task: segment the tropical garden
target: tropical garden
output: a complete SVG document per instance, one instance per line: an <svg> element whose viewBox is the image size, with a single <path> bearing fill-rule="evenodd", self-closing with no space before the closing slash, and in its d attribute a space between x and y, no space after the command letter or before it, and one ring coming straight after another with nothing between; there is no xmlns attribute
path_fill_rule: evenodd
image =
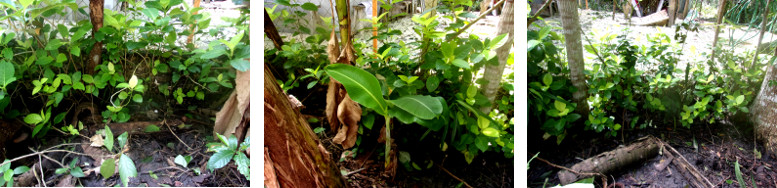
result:
<svg viewBox="0 0 777 188"><path fill-rule="evenodd" d="M63 186L67 187L86 186L108 187L123 186L249 186L250 173L247 99L249 93L245 90L249 68L249 13L246 1L230 1L231 6L239 8L230 10L238 17L211 17L213 10L200 8L200 1L164 0L133 1L129 0L0 0L0 118L0 186Z"/></svg>
<svg viewBox="0 0 777 188"><path fill-rule="evenodd" d="M775 101L775 48L773 36L777 4L771 1L683 0L651 1L588 0L578 1L548 1L530 0L526 73L528 77L528 154L528 187L537 187L579 184L591 184L600 187L774 187L777 174L774 170L775 158Z"/></svg>
<svg viewBox="0 0 777 188"><path fill-rule="evenodd" d="M265 1L264 95L265 187L341 187L346 186L395 187L420 186L459 187L513 187L514 147L514 109L513 68L514 64L513 1L497 1L492 4L461 0L423 1L372 1L372 14L361 17L356 6L343 6L357 4L346 0L329 1L322 5L306 1ZM475 33L486 27L491 23L488 35ZM500 16L493 16L495 8ZM360 29L357 25L368 25Z"/></svg>

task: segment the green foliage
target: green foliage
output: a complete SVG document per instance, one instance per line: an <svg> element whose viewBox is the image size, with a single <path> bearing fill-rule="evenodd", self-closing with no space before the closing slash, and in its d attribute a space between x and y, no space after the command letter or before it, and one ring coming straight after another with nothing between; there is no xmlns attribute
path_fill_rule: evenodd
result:
<svg viewBox="0 0 777 188"><path fill-rule="evenodd" d="M8 159L6 159L1 163L4 163L4 165L0 166L0 186L14 187L13 186L14 181L13 176L17 175L22 174L30 170L30 168L26 166L19 166L13 169L11 169L11 164Z"/></svg>
<svg viewBox="0 0 777 188"><path fill-rule="evenodd" d="M244 153L250 145L250 137L246 137L244 141L239 145L236 137L232 135L228 138L222 135L217 135L220 142L209 143L207 152L215 152L208 161L207 168L211 171L221 168L225 166L230 162L234 160L239 172L245 176L250 181L250 161Z"/></svg>
<svg viewBox="0 0 777 188"><path fill-rule="evenodd" d="M56 169L55 172L57 174L63 174L68 173L74 177L79 178L80 178L87 176L84 174L82 169L76 165L78 160L78 158L74 158L69 165L61 168Z"/></svg>
<svg viewBox="0 0 777 188"><path fill-rule="evenodd" d="M568 129L582 123L574 121L584 117L585 129L603 133L608 137L615 136L626 129L642 129L656 121L669 125L681 125L688 128L695 124L716 122L738 112L749 113L748 105L755 97L753 91L757 91L763 77L763 63L759 62L749 67L739 62L749 62L752 58L751 54L737 54L732 51L721 50L715 62L687 62L685 69L678 68L679 57L688 50L683 44L688 32L697 31L695 23L683 23L677 26L674 39L663 33L648 35L643 43L639 44L626 37L627 29L620 34L594 32L594 41L585 37L586 42L585 49L593 58L588 59L585 72L588 86L588 97L586 101L590 105L589 114L582 115L571 112L576 106L570 100L575 89L569 80L569 68L554 42L560 41L560 37L548 27L544 27L537 31L528 31L529 46L528 50L529 98L530 124L537 121L546 139L555 136L558 144L569 134ZM695 55L695 47L690 47L690 53Z"/></svg>
<svg viewBox="0 0 777 188"><path fill-rule="evenodd" d="M217 29L210 29L210 19L208 14L193 14L203 8L180 6L182 1L154 1L130 2L126 12L104 11L105 26L93 34L89 34L93 27L87 19L71 25L59 24L47 19L56 14L63 16L68 12L84 12L84 8L68 1L54 3L39 1L11 1L0 3L0 9L7 10L7 16L0 17L0 21L15 24L14 30L4 30L0 36L0 103L0 110L10 118L23 114L25 122L34 126L33 136L42 137L51 129L61 126L67 132L74 135L81 131L63 121L66 116L71 115L70 106L59 106L66 101L79 101L83 97L91 95L97 99L94 103L107 107L102 113L106 121L125 122L132 118L130 112L142 106L166 106L170 109L178 105L192 105L184 103L183 99L205 100L206 92L215 93L223 88L230 89L237 70L244 71L249 68L249 38L244 36L247 31L248 12L239 18L225 19L238 31L236 36L224 37ZM190 35L197 37L208 35L225 39L214 41L202 48L195 48L194 44L182 44L175 42ZM99 42L104 45L105 50L95 70L86 70L86 65L89 60L88 53ZM177 103L150 99L157 95L172 96ZM176 28L171 24L173 20L192 27ZM161 80L166 74L169 81Z"/></svg>

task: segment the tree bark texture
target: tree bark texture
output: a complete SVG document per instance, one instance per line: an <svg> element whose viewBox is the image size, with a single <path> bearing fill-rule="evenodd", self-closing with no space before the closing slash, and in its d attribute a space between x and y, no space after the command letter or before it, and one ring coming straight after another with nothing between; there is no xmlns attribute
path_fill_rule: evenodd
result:
<svg viewBox="0 0 777 188"><path fill-rule="evenodd" d="M676 15L677 9L677 1L679 0L669 0L668 10L669 20L668 18L667 26L672 26L674 25L677 14Z"/></svg>
<svg viewBox="0 0 777 188"><path fill-rule="evenodd" d="M577 111L583 114L588 114L588 104L586 103L587 91L586 78L584 74L584 63L581 36L581 29L579 21L577 6L574 4L574 0L559 0L560 13L562 18L563 31L565 38L565 45L567 53L567 58L570 70L570 79L572 83L577 89L577 91L573 93L573 98L577 104Z"/></svg>
<svg viewBox="0 0 777 188"><path fill-rule="evenodd" d="M603 153L587 159L586 160L576 164L569 169L579 172L596 172L606 174L619 170L631 164L645 160L658 154L660 144L659 140L654 137L647 137L627 146ZM576 182L578 180L585 177L578 176L577 174L564 170L557 173L561 184L565 185Z"/></svg>
<svg viewBox="0 0 777 188"><path fill-rule="evenodd" d="M726 0L720 0L716 23L716 27L714 35L713 43L712 47L711 60L714 62L716 56L716 52L715 48L718 40L718 36L720 31L720 25L722 22L723 16L725 13L726 12L725 9Z"/></svg>
<svg viewBox="0 0 777 188"><path fill-rule="evenodd" d="M484 79L488 81L483 93L492 104L496 97L500 88L502 75L503 75L509 53L514 41L514 9L513 0L508 0L504 2L505 5L500 20L497 31L497 35L507 34L507 42L502 46L496 49L499 65L486 65L484 73ZM491 111L492 105L481 109L486 114Z"/></svg>
<svg viewBox="0 0 777 188"><path fill-rule="evenodd" d="M266 65L264 71L265 99L264 103L265 131L264 137L265 143L264 147L273 164L269 166L265 165L265 173L269 170L278 178L275 180L280 187L345 187L346 183L339 170L308 124L306 120L302 118L299 112L293 109L287 97L277 84L275 78Z"/></svg>
<svg viewBox="0 0 777 188"><path fill-rule="evenodd" d="M96 40L95 35L103 25L104 0L90 0L89 9L90 7L90 19L93 26L92 31L92 37ZM102 47L103 46L102 42L96 41L93 46L88 59L88 63L89 63L86 67L86 73L93 74L96 66L101 63L101 59Z"/></svg>
<svg viewBox="0 0 777 188"><path fill-rule="evenodd" d="M767 1L766 3L765 10L763 16L762 22L760 26L761 27L759 36L758 41L756 47L756 53L754 56L754 58L751 64L751 68L754 67L758 60L758 48L761 44L766 28L766 25L768 21L768 19L767 19L770 9L769 10L770 1Z"/></svg>
<svg viewBox="0 0 777 188"><path fill-rule="evenodd" d="M264 30L266 35L270 38L274 45L276 49L280 50L284 43L275 26L268 14L266 10L264 10Z"/></svg>
<svg viewBox="0 0 777 188"><path fill-rule="evenodd" d="M754 124L754 129L756 133L756 138L762 142L769 152L777 153L777 87L769 84L769 81L777 81L777 68L774 66L767 66L767 71L761 86L760 91L756 97L751 107L751 117Z"/></svg>

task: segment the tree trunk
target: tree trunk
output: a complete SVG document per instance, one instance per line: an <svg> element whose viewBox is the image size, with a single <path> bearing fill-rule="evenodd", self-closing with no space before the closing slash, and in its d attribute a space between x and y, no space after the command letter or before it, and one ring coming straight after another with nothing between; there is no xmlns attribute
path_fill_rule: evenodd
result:
<svg viewBox="0 0 777 188"><path fill-rule="evenodd" d="M99 29L103 27L103 22L104 0L90 0L89 9L90 7L90 16L91 22L93 26L92 31L92 37L96 40L95 35L99 30ZM93 74L96 66L101 63L101 59L102 47L103 46L102 42L96 41L93 47L88 58L89 63L86 67L86 73Z"/></svg>
<svg viewBox="0 0 777 188"><path fill-rule="evenodd" d="M667 26L673 26L675 22L677 9L677 0L669 0L668 13L669 18L667 24Z"/></svg>
<svg viewBox="0 0 777 188"><path fill-rule="evenodd" d="M266 65L264 71L265 100L264 106L265 130L264 137L265 142L264 147L271 161L271 165L265 165L265 172L273 172L277 179L265 179L268 185L278 184L282 187L345 187L346 183L338 168L309 126L306 120L302 118L299 112L293 109L287 97L277 84L275 78Z"/></svg>
<svg viewBox="0 0 777 188"><path fill-rule="evenodd" d="M584 73L584 63L581 38L581 29L578 16L577 8L573 0L559 0L559 4L562 21L565 43L567 54L567 58L570 70L570 79L572 83L577 89L573 94L573 98L577 104L577 111L583 114L588 114L588 104L586 103L587 91L586 79Z"/></svg>
<svg viewBox="0 0 777 188"><path fill-rule="evenodd" d="M777 87L768 83L771 81L777 81L777 67L773 66L767 66L767 71L762 83L760 91L753 102L751 109L751 120L754 124L754 130L756 133L756 138L762 142L769 152L773 153L777 153L777 109ZM777 54L777 49L774 53Z"/></svg>
<svg viewBox="0 0 777 188"><path fill-rule="evenodd" d="M716 50L715 50L718 39L718 37L720 30L720 25L722 22L723 16L725 13L725 8L726 0L720 0L719 8L717 16L715 33L714 33L711 57L713 59L711 59L714 63L715 58Z"/></svg>
<svg viewBox="0 0 777 188"><path fill-rule="evenodd" d="M766 4L765 10L763 15L760 32L758 40L756 47L756 52L753 60L750 67L753 68L757 62L759 53L758 54L759 49L758 48L761 44L766 28L766 24L768 20L767 17L769 13L770 9L769 8L769 2L771 1L767 1Z"/></svg>
<svg viewBox="0 0 777 188"><path fill-rule="evenodd" d="M502 46L496 49L499 65L486 65L484 73L484 79L488 81L488 82L483 92L490 102L493 103L500 88L501 80L506 64L510 50L513 45L514 37L514 6L512 0L504 1L505 5L501 16L497 31L497 35L499 35L507 33L507 42ZM485 113L488 114L493 106L493 105L480 109Z"/></svg>
<svg viewBox="0 0 777 188"><path fill-rule="evenodd" d="M281 50L284 43L275 26L274 25L267 12L265 8L264 13L264 31L268 38L270 38L274 45L276 49Z"/></svg>
<svg viewBox="0 0 777 188"><path fill-rule="evenodd" d="M653 157L658 154L660 142L654 137L650 136L642 139L625 147L618 148L614 150L603 153L587 159L572 166L571 169L577 172L593 172L607 174L620 170L631 164L637 163ZM578 180L587 177L565 170L563 170L557 173L561 184L565 185L576 182Z"/></svg>
<svg viewBox="0 0 777 188"><path fill-rule="evenodd" d="M684 9L681 15L681 19L685 19L686 18L688 13L689 13L690 8L691 4L690 6L690 0L685 0L684 7Z"/></svg>

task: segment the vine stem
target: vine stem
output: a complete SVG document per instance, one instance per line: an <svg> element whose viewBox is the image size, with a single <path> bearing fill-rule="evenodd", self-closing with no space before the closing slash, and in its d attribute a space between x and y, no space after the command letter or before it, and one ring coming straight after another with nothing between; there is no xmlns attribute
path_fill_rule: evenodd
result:
<svg viewBox="0 0 777 188"><path fill-rule="evenodd" d="M384 154L385 152L385 167L388 167L390 163L390 159L389 158L391 146L390 127L390 116L387 115L383 117L385 117L386 127L385 131L386 137L385 141L386 145Z"/></svg>

